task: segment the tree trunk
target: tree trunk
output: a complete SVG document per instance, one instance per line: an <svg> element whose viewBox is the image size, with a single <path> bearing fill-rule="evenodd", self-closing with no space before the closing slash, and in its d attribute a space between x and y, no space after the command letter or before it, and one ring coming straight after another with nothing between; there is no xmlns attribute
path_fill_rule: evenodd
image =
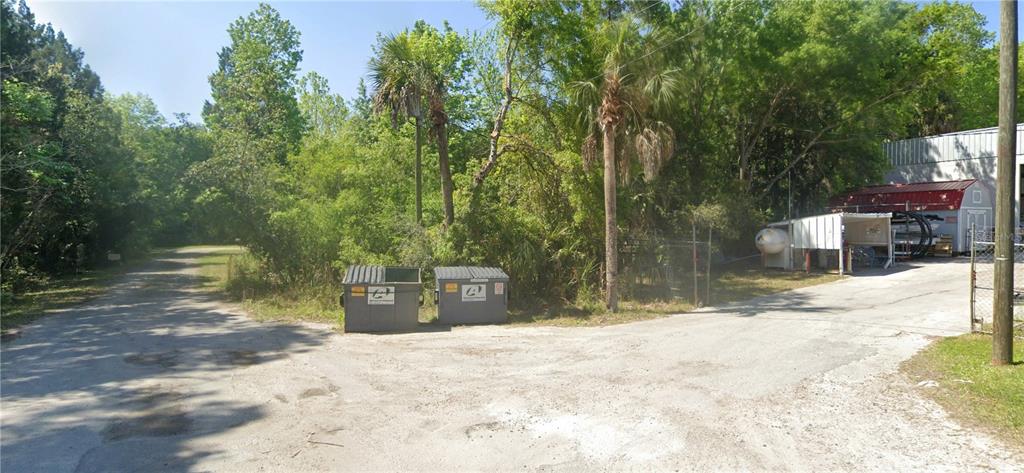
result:
<svg viewBox="0 0 1024 473"><path fill-rule="evenodd" d="M439 163L439 170L441 178L442 192L442 199L444 210L444 222L446 227L451 225L454 220L453 191L453 185L448 155L448 142L445 123L441 122L435 125L435 131L437 143Z"/></svg>
<svg viewBox="0 0 1024 473"><path fill-rule="evenodd" d="M618 268L617 261L617 241L616 188L615 151L615 124L609 123L604 125L603 130L604 191L605 208L606 246L605 250L606 304L609 311L616 312L618 308L617 279Z"/></svg>
<svg viewBox="0 0 1024 473"><path fill-rule="evenodd" d="M421 150L422 146L421 133L421 127L422 125L420 116L415 116L415 138L416 142L415 173L415 204L416 220L417 224L422 224L422 171Z"/></svg>

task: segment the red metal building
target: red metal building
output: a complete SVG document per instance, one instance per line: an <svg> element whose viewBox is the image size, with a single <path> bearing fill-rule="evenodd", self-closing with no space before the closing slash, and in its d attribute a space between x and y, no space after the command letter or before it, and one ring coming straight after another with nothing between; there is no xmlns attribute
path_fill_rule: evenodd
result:
<svg viewBox="0 0 1024 473"><path fill-rule="evenodd" d="M832 199L830 205L833 209L851 212L919 211L936 210L959 210L963 203L965 191L977 182L975 179L953 181L883 185L867 187Z"/></svg>
<svg viewBox="0 0 1024 473"><path fill-rule="evenodd" d="M947 235L952 237L955 252L969 252L969 241L968 232L972 226L979 229L988 228L992 223L992 197L983 185L974 179L872 186L830 199L830 206L833 212L879 212L908 211L922 213L937 218L937 235Z"/></svg>

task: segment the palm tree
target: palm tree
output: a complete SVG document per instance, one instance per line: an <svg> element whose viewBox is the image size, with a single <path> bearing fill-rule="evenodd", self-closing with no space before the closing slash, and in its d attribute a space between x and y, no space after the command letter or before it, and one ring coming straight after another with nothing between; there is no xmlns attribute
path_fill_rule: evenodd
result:
<svg viewBox="0 0 1024 473"><path fill-rule="evenodd" d="M437 147L442 190L442 201L444 209L444 221L446 226L450 226L454 220L454 210L453 195L454 187L449 163L447 130L448 116L445 110L446 85L443 76L432 74L428 76L427 100L432 124L432 135L435 140Z"/></svg>
<svg viewBox="0 0 1024 473"><path fill-rule="evenodd" d="M419 76L410 34L406 31L398 35L390 35L380 39L375 56L368 62L371 81L374 87L373 106L375 114L389 113L393 128L398 128L403 117L413 117L415 124L416 157L415 162L415 203L417 223L422 223L422 165L421 150L422 146L421 133L423 115L421 106L424 95L419 82Z"/></svg>
<svg viewBox="0 0 1024 473"><path fill-rule="evenodd" d="M426 100L431 124L431 134L437 146L445 225L450 226L454 222L453 184L449 161L447 128L448 118L445 107L452 57L444 54L444 38L434 29L420 20L414 30L382 38L375 57L370 62L370 76L375 88L374 105L378 113L388 111L391 115L393 125L397 126L400 116L411 116L416 120L417 142L417 217L419 221L421 212L420 129L423 117L421 105ZM445 35L455 33L446 30Z"/></svg>
<svg viewBox="0 0 1024 473"><path fill-rule="evenodd" d="M670 127L654 117L669 104L675 94L678 71L664 66L666 58L659 54L665 47L659 46L658 33L646 31L636 18L626 16L603 23L594 41L595 49L601 53L601 72L591 79L570 84L575 91L575 100L589 132L583 143L582 156L588 166L596 160L597 138L600 134L604 168L605 232L605 295L607 308L614 313L618 307L618 233L616 207L618 173L628 182L634 160L640 162L645 180L653 180L674 150L674 135Z"/></svg>

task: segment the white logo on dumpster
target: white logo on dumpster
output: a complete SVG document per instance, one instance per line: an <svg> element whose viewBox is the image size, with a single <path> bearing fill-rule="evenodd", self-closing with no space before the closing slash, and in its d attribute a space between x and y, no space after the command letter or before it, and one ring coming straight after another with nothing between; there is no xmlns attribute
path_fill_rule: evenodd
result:
<svg viewBox="0 0 1024 473"><path fill-rule="evenodd" d="M369 286L367 291L368 297L367 301L368 305L394 305L394 300L395 290L393 286Z"/></svg>
<svg viewBox="0 0 1024 473"><path fill-rule="evenodd" d="M486 301L486 284L462 284L462 302Z"/></svg>

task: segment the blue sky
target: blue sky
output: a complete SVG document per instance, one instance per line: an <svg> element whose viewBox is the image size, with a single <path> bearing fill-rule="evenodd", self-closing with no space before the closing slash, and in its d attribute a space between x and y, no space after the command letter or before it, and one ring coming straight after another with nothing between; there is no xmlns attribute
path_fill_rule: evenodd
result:
<svg viewBox="0 0 1024 473"><path fill-rule="evenodd" d="M256 8L257 2L61 2L26 0L38 23L49 22L64 32L73 45L84 50L86 62L99 74L105 88L109 93L142 92L151 96L165 116L180 112L190 113L193 121L201 121L202 102L209 98L208 76L217 66L217 52L230 41L225 29L231 22ZM303 50L302 72L313 70L327 77L333 90L349 98L355 95L359 79L366 75L366 65L378 32L400 31L421 18L440 27L445 19L459 32L482 29L490 22L474 2L269 2L300 31Z"/></svg>
<svg viewBox="0 0 1024 473"><path fill-rule="evenodd" d="M230 22L254 9L257 2L76 2L27 0L39 23L48 22L63 31L72 43L84 51L86 61L100 76L107 91L112 93L143 92L151 96L165 116L180 112L190 113L194 121L200 121L203 101L209 97L208 75L216 68L217 53L228 41L226 29ZM421 19L439 26L445 19L459 32L484 29L490 22L475 4L467 1L413 2L386 1L382 2L269 2L301 32L304 57L301 67L305 71L314 70L327 77L333 90L349 98L354 96L359 79L366 75L366 64L378 32L396 32ZM975 2L975 8L989 19L989 30L998 30L998 2Z"/></svg>

